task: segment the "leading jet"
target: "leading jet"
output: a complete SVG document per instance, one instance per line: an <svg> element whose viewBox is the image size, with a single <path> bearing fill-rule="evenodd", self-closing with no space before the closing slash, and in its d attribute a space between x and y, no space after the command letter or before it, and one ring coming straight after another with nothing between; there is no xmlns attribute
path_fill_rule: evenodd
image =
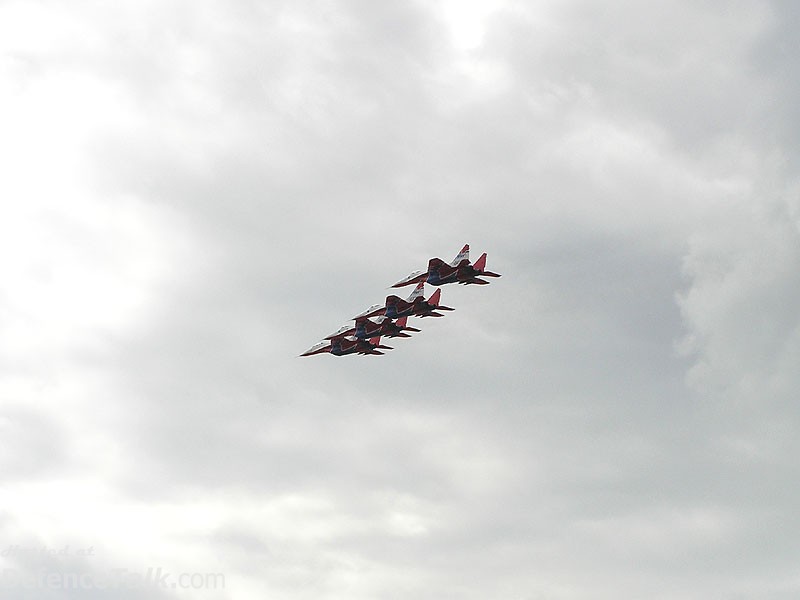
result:
<svg viewBox="0 0 800 600"><path fill-rule="evenodd" d="M483 253L475 263L471 264L469 260L469 246L467 243L449 264L438 258L430 258L427 271L415 271L390 287L397 288L422 282L437 286L449 283L458 283L466 285L472 284L485 285L489 282L479 277L500 277L500 275L486 270L487 253Z"/></svg>

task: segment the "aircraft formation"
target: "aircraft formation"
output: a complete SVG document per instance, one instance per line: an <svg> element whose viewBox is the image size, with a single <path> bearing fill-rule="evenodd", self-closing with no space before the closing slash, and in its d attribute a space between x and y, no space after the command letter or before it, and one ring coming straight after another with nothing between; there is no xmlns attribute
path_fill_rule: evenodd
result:
<svg viewBox="0 0 800 600"><path fill-rule="evenodd" d="M486 252L474 264L469 261L469 246L467 243L449 264L438 258L430 258L427 270L415 271L390 287L398 288L417 284L407 300L394 295L387 296L384 303L374 305L352 318L353 323L348 323L304 352L299 356L308 356L327 353L339 356L351 354L370 355L381 355L392 348L381 343L381 337L391 338L395 337L406 338L411 337L410 332L420 332L417 328L408 325L409 316L426 317L443 317L442 312L455 310L441 304L441 289L437 289L428 299L424 297L426 283L437 287L449 283L486 285L490 282L480 277L500 277L500 275L486 270Z"/></svg>

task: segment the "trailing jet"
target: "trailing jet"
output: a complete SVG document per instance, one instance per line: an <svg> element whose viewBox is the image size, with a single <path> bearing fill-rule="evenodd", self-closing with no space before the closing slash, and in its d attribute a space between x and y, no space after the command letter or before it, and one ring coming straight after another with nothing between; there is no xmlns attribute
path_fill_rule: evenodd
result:
<svg viewBox="0 0 800 600"><path fill-rule="evenodd" d="M405 331L414 332L420 332L418 328L407 326L407 317L400 318L396 321L384 316L379 315L372 318L364 317L358 317L354 326L350 325L346 325L324 339L329 340L339 339L350 336L353 336L359 339L368 339L376 336L387 337L401 337L405 338L412 337Z"/></svg>
<svg viewBox="0 0 800 600"><path fill-rule="evenodd" d="M390 350L393 348L381 344L379 336L368 340L364 339L359 339L352 336L348 336L331 340L325 340L316 344L299 356L309 356L324 353L329 353L337 356L341 356L350 354L371 355L384 355L380 350Z"/></svg>
<svg viewBox="0 0 800 600"><path fill-rule="evenodd" d="M485 285L489 282L479 278L480 276L495 277L500 277L499 274L485 270L487 256L484 252L479 259L472 265L469 260L469 247L467 243L455 258L449 264L438 258L430 258L427 271L416 271L390 287L398 288L417 283L424 282L436 286L452 283Z"/></svg>
<svg viewBox="0 0 800 600"><path fill-rule="evenodd" d="M439 311L451 311L455 309L439 304L441 290L436 290L427 301L423 298L424 291L424 282L420 282L406 301L396 295L391 295L386 298L384 305L377 304L372 306L365 311L353 318L356 320L366 317L384 316L390 319L400 318L404 316L415 316L424 317L428 316L439 317L444 316Z"/></svg>

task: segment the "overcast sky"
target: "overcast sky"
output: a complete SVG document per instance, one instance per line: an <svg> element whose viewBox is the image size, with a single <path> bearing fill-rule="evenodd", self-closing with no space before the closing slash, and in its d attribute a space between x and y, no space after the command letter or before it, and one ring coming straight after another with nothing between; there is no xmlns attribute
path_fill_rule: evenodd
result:
<svg viewBox="0 0 800 600"><path fill-rule="evenodd" d="M800 370L800 78L796 2L432 0L428 2L199 0L4 1L0 16L0 597L17 600L198 598L244 600L619 600L779 600L800 598ZM436 256L450 261L465 242L503 277L486 286L443 286L442 302L457 309L444 318L412 321L423 330L382 357L296 356L388 293L388 286ZM170 587L181 574L223 574L225 582L190 590ZM150 567L172 574L165 588L135 585ZM64 590L57 573L82 574L83 589ZM97 589L109 576L119 589Z"/></svg>

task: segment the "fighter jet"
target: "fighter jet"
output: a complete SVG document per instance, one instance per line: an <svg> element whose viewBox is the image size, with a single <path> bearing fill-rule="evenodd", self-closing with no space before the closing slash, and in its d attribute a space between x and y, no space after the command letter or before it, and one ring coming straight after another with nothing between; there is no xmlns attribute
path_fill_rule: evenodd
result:
<svg viewBox="0 0 800 600"><path fill-rule="evenodd" d="M371 319L356 320L356 328L355 337L360 338L367 338L378 335L384 337L394 338L395 337L407 338L411 337L408 332L420 332L420 329L413 327L407 325L407 316L402 317L394 321L386 316L377 316ZM377 328L371 327L370 323L375 323Z"/></svg>
<svg viewBox="0 0 800 600"><path fill-rule="evenodd" d="M324 353L329 353L337 356L341 356L350 354L371 355L384 355L380 350L390 350L393 348L380 344L380 336L365 340L350 336L346 337L330 340L325 340L316 344L300 355L301 357Z"/></svg>
<svg viewBox="0 0 800 600"><path fill-rule="evenodd" d="M489 283L478 276L500 277L499 274L485 270L487 256L484 252L479 259L472 265L469 260L469 246L467 243L455 258L449 264L438 258L430 258L427 271L416 271L390 287L398 288L417 283L424 282L436 286L452 283L485 285Z"/></svg>
<svg viewBox="0 0 800 600"><path fill-rule="evenodd" d="M437 286L453 283L486 285L490 283L480 277L500 277L500 275L486 270L487 256L484 252L474 264L469 261L469 246L467 243L449 264L438 258L430 258L427 271L417 271L392 286L396 288L416 284L415 288L407 299L392 295L387 296L384 303L374 305L352 318L356 323L346 325L305 351L301 356L329 353L338 356L349 354L376 355L384 354L381 350L393 349L380 343L381 337L410 337L409 332L420 332L417 328L407 326L408 316L431 317L443 317L442 311L453 311L453 308L441 305L441 288L437 289L428 299L424 298L425 282Z"/></svg>
<svg viewBox="0 0 800 600"><path fill-rule="evenodd" d="M401 337L406 338L411 337L407 332L420 332L418 328L407 326L407 317L402 317L396 321L384 316L376 316L372 318L364 317L357 317L355 325L345 325L335 332L324 339L329 340L339 339L350 336L353 336L359 339L368 339L376 336L389 337Z"/></svg>
<svg viewBox="0 0 800 600"><path fill-rule="evenodd" d="M487 253L483 253L474 264L467 264L459 266L455 275L457 283L467 285L472 284L487 285L491 283L479 277L489 277L498 278L502 275L486 270ZM439 272L440 276L443 272L440 266ZM442 281L443 284L448 281Z"/></svg>
<svg viewBox="0 0 800 600"><path fill-rule="evenodd" d="M423 296L424 292L424 282L420 282L406 301L396 295L391 295L386 298L384 305L377 304L370 307L365 311L354 317L355 321L364 317L384 316L393 319L400 318L404 316L415 316L424 317L428 316L439 317L444 316L439 311L451 311L455 309L439 304L441 293L440 289L433 293L429 299L425 300Z"/></svg>

